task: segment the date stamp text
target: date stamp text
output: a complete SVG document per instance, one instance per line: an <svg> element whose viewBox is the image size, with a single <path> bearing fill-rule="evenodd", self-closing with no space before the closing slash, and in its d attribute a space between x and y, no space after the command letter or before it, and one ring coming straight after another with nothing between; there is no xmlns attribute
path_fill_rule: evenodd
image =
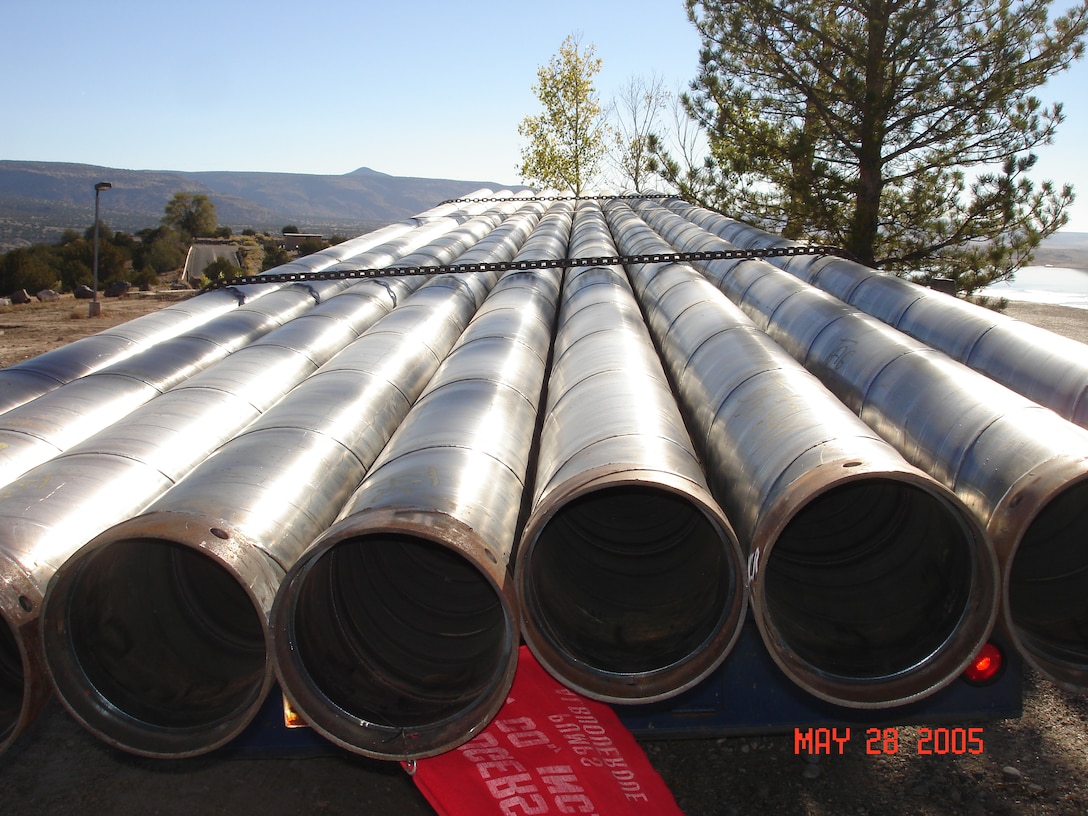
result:
<svg viewBox="0 0 1088 816"><path fill-rule="evenodd" d="M936 727L920 727L908 739L901 739L899 729L895 727L858 729L831 727L794 729L794 753L815 755L826 754L845 754L853 739L863 736L865 753L871 755L893 755L902 752L909 752L916 755L947 755L982 754L984 750L984 729L980 727L961 728Z"/></svg>

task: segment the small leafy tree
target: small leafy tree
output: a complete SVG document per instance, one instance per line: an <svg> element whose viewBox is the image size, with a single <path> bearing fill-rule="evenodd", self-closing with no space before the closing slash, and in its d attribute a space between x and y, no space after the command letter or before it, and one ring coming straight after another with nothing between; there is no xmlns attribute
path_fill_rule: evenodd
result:
<svg viewBox="0 0 1088 816"><path fill-rule="evenodd" d="M58 272L57 277L63 289L70 290L79 285L91 285L93 281L93 228L87 232L91 236L70 238L52 249L53 258ZM131 257L130 244L125 233L115 233L104 224L100 224L99 259L99 286L126 278ZM121 243L114 243L117 235L121 236Z"/></svg>
<svg viewBox="0 0 1088 816"><path fill-rule="evenodd" d="M241 274L239 267L231 263L228 259L220 257L206 265L202 273L202 277L208 282L214 282L222 279L234 277Z"/></svg>
<svg viewBox="0 0 1088 816"><path fill-rule="evenodd" d="M142 230L136 235L140 239L133 249L133 264L136 269L150 268L158 275L184 266L187 243L176 231L168 227L161 227Z"/></svg>
<svg viewBox="0 0 1088 816"><path fill-rule="evenodd" d="M171 227L189 238L215 236L218 227L218 223L215 206L206 195L184 192L179 192L174 195L164 208L165 213L161 221L162 225Z"/></svg>
<svg viewBox="0 0 1088 816"><path fill-rule="evenodd" d="M519 127L519 133L530 141L522 151L522 163L519 168L520 175L528 184L572 190L576 195L581 195L595 176L605 154L607 127L592 79L600 70L602 60L594 57L595 48L592 44L583 49L574 35L567 37L549 64L538 69L538 80L532 89L544 108L541 114L527 116Z"/></svg>
<svg viewBox="0 0 1088 816"><path fill-rule="evenodd" d="M261 242L264 252L261 267L261 271L266 271L289 262L291 258L287 251L275 241L269 238Z"/></svg>
<svg viewBox="0 0 1088 816"><path fill-rule="evenodd" d="M23 288L32 294L38 291L55 286L60 277L57 266L57 261L52 247L42 244L37 244L32 246L16 248L0 256L0 293L6 295Z"/></svg>

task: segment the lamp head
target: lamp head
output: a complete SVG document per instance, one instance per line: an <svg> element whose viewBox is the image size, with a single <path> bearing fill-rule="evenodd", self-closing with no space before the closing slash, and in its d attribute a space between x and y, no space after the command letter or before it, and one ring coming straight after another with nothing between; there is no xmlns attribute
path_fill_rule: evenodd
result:
<svg viewBox="0 0 1088 816"><path fill-rule="evenodd" d="M95 184L94 189L98 192L112 188L112 183L103 181Z"/></svg>

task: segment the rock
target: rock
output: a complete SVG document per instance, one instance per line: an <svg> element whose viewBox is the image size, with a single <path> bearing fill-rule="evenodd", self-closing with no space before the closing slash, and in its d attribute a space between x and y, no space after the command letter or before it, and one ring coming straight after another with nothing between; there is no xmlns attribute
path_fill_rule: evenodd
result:
<svg viewBox="0 0 1088 816"><path fill-rule="evenodd" d="M41 302L54 302L60 300L60 295L55 291L51 289L44 289L36 293L36 298Z"/></svg>
<svg viewBox="0 0 1088 816"><path fill-rule="evenodd" d="M77 299L87 299L89 300L94 298L94 291L88 286L80 284L73 291L74 297Z"/></svg>
<svg viewBox="0 0 1088 816"><path fill-rule="evenodd" d="M1022 778L1022 772L1011 766L1005 766L1002 770L1005 777L1016 782Z"/></svg>
<svg viewBox="0 0 1088 816"><path fill-rule="evenodd" d="M127 294L131 287L131 283L127 281L115 281L106 288L104 292L104 297L121 297Z"/></svg>
<svg viewBox="0 0 1088 816"><path fill-rule="evenodd" d="M30 297L24 288L13 293L10 297L12 304L26 304L30 302Z"/></svg>

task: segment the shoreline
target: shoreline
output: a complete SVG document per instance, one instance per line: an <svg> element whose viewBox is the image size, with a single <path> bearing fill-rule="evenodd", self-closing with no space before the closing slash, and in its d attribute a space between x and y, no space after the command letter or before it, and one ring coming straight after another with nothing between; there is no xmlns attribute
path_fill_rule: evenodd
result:
<svg viewBox="0 0 1088 816"><path fill-rule="evenodd" d="M1007 316L1051 331L1081 342L1088 344L1088 310L1065 306L1024 301L1007 300L1008 305L1004 312Z"/></svg>

